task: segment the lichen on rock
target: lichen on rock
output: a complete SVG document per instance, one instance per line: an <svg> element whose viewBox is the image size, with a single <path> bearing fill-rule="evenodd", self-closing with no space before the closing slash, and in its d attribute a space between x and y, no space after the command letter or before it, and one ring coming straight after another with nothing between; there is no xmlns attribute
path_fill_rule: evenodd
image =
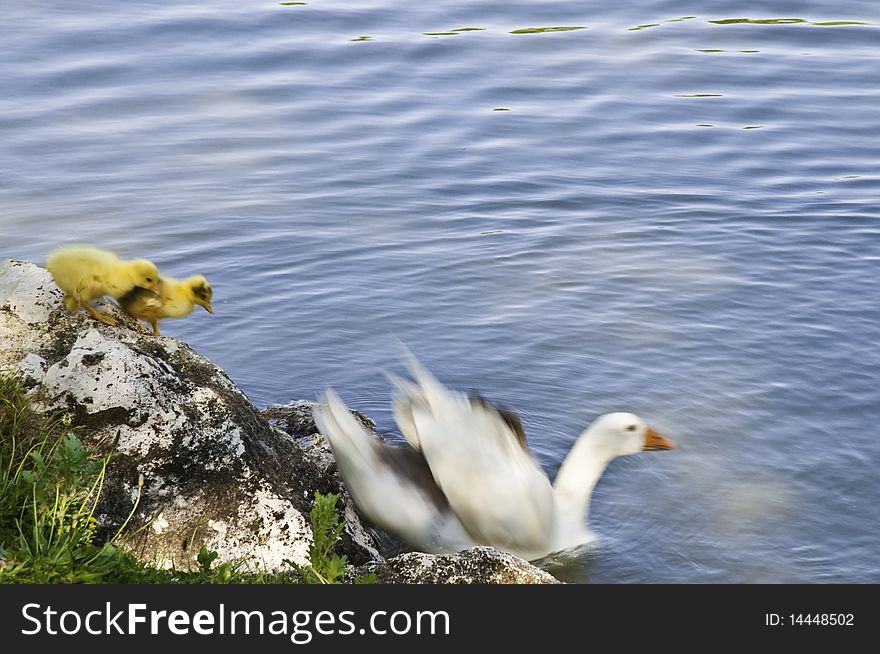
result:
<svg viewBox="0 0 880 654"><path fill-rule="evenodd" d="M406 584L544 584L559 583L552 575L511 554L490 547L478 546L455 554L443 555L432 555L416 552L401 554L382 563L365 565L364 570L376 572L379 583Z"/></svg>

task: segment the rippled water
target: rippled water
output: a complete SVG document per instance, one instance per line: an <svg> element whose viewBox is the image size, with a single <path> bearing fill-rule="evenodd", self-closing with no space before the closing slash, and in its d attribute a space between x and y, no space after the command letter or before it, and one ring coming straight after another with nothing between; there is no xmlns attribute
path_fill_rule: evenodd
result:
<svg viewBox="0 0 880 654"><path fill-rule="evenodd" d="M635 410L679 443L679 450L615 461L597 489L590 521L601 546L553 569L565 580L599 582L880 582L880 438L878 267L880 263L880 87L877 82L880 12L875 2L649 2L602 5L556 1L407 3L400 0L274 2L7 2L0 42L0 255L39 261L61 242L92 242L127 256L147 256L176 277L203 272L215 286L216 312L164 323L163 332L183 338L227 370L258 405L314 396L327 384L392 430L384 368L398 369L396 337L402 338L441 379L519 408L536 455L552 475L583 426L605 410Z"/></svg>

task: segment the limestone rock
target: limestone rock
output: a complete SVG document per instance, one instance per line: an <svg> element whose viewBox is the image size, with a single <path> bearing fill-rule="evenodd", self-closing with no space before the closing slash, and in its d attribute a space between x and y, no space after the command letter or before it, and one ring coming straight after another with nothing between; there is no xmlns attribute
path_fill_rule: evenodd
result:
<svg viewBox="0 0 880 654"><path fill-rule="evenodd" d="M103 451L114 450L97 515L104 536L112 536L134 509L123 543L141 559L165 566L190 567L202 545L219 552L219 561L243 559L251 570L279 570L286 559L305 564L311 536L307 518L314 491L339 492L338 482L287 433L269 424L223 371L177 339L136 332L134 321L109 300L98 305L119 319L119 327L100 324L82 311L70 313L60 304L61 295L47 271L27 262L7 261L0 265L0 370L22 374L37 407L70 412L84 442ZM345 507L348 527L341 549L354 564L380 557L352 509Z"/></svg>
<svg viewBox="0 0 880 654"><path fill-rule="evenodd" d="M559 583L552 575L511 554L489 547L479 546L455 554L447 555L435 555L413 552L397 555L384 563L368 564L364 569L375 571L380 583L403 584L546 584Z"/></svg>

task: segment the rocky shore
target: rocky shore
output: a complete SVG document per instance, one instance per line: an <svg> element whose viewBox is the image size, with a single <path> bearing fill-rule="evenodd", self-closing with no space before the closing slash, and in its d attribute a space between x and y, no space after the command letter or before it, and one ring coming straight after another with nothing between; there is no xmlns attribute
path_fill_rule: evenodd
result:
<svg viewBox="0 0 880 654"><path fill-rule="evenodd" d="M511 555L484 546L446 557L411 552L386 559L380 543L362 523L340 483L331 451L311 420L311 403L303 401L259 411L223 371L177 338L148 335L135 328L135 322L109 300L100 307L120 319L117 327L98 323L81 311L72 314L63 308L60 293L47 271L31 263L9 260L0 263L0 371L22 376L38 409L68 412L86 444L101 451L113 451L98 511L101 533L112 536L134 510L122 543L143 561L184 570L194 566L201 546L217 551L220 561L242 560L248 570L278 571L286 558L304 565L312 537L307 518L315 492L343 492L346 529L339 547L352 564L374 571L383 583L553 583L552 576ZM374 423L366 416L357 416L371 429Z"/></svg>

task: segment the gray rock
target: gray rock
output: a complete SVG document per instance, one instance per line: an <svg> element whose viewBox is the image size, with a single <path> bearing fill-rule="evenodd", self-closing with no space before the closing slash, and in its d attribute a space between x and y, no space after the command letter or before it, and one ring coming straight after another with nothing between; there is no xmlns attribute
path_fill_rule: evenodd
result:
<svg viewBox="0 0 880 654"><path fill-rule="evenodd" d="M297 440L304 452L321 471L334 479L338 480L338 473L331 447L325 437L319 432L313 416L313 410L317 403L309 400L297 400L284 405L274 405L266 408L261 414L271 424L278 427ZM383 436L376 431L376 423L370 418L357 410L350 410L356 419L379 439L384 440Z"/></svg>
<svg viewBox="0 0 880 654"><path fill-rule="evenodd" d="M71 314L60 304L61 295L47 271L32 264L8 260L0 265L0 370L21 374L36 405L47 411L63 410L71 414L84 442L96 448L114 451L98 511L102 536L112 536L134 509L123 543L142 560L184 569L190 567L202 545L219 552L219 561L244 560L249 570L279 570L286 558L304 565L312 537L307 518L314 492L340 492L336 479L284 431L269 424L223 371L176 339L136 332L134 321L108 300L99 307L120 319L120 326L104 326L80 311ZM346 505L347 531L340 549L356 564L379 558L375 545L352 509Z"/></svg>
<svg viewBox="0 0 880 654"><path fill-rule="evenodd" d="M375 572L380 583L401 584L548 584L559 583L552 575L511 554L489 547L479 546L452 555L433 555L415 552L398 555L382 563L370 563L362 570Z"/></svg>

